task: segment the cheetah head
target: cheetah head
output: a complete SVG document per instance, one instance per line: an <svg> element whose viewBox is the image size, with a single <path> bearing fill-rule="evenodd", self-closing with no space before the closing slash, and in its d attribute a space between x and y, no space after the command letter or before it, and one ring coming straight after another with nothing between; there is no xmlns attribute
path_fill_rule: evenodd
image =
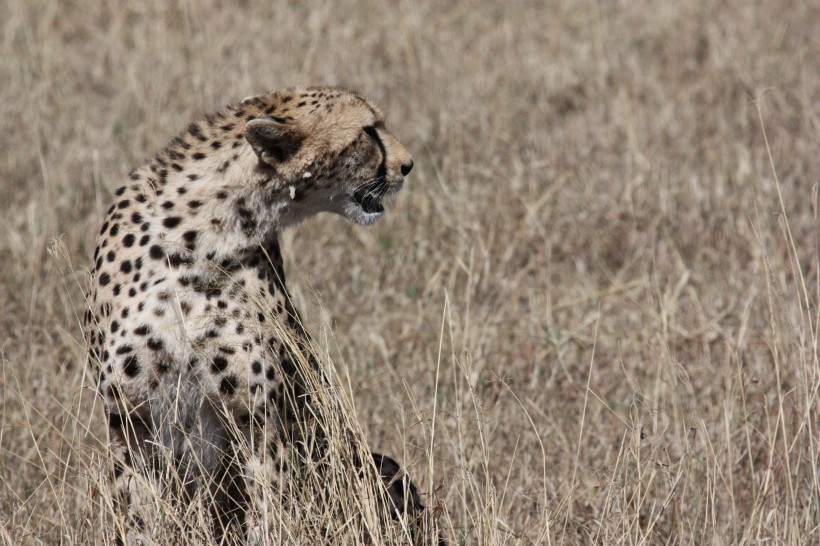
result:
<svg viewBox="0 0 820 546"><path fill-rule="evenodd" d="M384 216L384 200L401 189L404 178L411 170L414 162L407 150L386 128L383 114L373 104L356 94L342 89L321 87L288 91L246 99L242 106L251 113L244 129L244 136L258 157L260 169L272 171L275 182L273 191L280 197L280 224L284 226L301 221L319 212L333 212L361 225L373 224Z"/></svg>

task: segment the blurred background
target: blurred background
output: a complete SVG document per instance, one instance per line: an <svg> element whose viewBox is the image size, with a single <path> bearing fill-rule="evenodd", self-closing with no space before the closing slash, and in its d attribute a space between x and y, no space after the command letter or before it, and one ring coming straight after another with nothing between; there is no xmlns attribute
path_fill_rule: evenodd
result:
<svg viewBox="0 0 820 546"><path fill-rule="evenodd" d="M89 1L3 0L0 11L0 539L9 544L102 544L108 535L92 470L103 455L104 421L86 365L78 318L85 279L102 213L127 172L158 151L192 119L250 95L293 85L330 84L355 88L384 109L388 126L413 154L416 167L382 223L367 230L331 216L321 216L283 236L289 286L306 322L346 382L372 447L402 460L437 512L452 544L808 544L820 541L818 300L820 293L817 199L820 164L820 6L815 0L407 1Z"/></svg>

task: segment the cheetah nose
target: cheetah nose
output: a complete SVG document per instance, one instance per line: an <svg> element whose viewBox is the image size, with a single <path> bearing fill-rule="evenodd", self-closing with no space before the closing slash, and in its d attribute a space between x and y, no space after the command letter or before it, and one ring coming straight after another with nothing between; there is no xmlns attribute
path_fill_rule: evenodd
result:
<svg viewBox="0 0 820 546"><path fill-rule="evenodd" d="M402 165L401 166L401 172L403 176L406 176L412 170L414 163L412 159L411 159L406 163Z"/></svg>

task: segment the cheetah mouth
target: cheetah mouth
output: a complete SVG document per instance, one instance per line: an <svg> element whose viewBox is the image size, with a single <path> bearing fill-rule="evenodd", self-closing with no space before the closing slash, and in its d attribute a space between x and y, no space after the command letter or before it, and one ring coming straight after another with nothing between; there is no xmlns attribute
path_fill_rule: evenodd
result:
<svg viewBox="0 0 820 546"><path fill-rule="evenodd" d="M357 190L352 193L351 197L354 202L361 207L362 211L367 214L383 214L384 210L383 199L390 193L387 183L382 180L378 180L361 185Z"/></svg>
<svg viewBox="0 0 820 546"><path fill-rule="evenodd" d="M352 197L353 201L361 207L362 211L368 214L380 214L384 213L384 207L381 198L367 194L362 194L359 192L355 192Z"/></svg>

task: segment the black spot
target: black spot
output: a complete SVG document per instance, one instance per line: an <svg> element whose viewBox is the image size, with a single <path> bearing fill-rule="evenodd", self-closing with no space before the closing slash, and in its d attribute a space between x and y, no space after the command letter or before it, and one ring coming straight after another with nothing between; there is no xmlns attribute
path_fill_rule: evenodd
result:
<svg viewBox="0 0 820 546"><path fill-rule="evenodd" d="M163 220L163 225L167 228L173 228L177 226L181 221L181 217L177 217L176 216L172 217L168 217Z"/></svg>
<svg viewBox="0 0 820 546"><path fill-rule="evenodd" d="M118 321L115 320L111 322L110 329L112 334L117 332L119 329L119 325Z"/></svg>
<svg viewBox="0 0 820 546"><path fill-rule="evenodd" d="M187 231L183 234L183 238L186 243L185 247L189 250L193 251L195 247L195 242L199 232L191 230L193 231Z"/></svg>
<svg viewBox="0 0 820 546"><path fill-rule="evenodd" d="M121 415L114 413L110 413L108 416L108 427L115 429L122 429L123 421Z"/></svg>
<svg viewBox="0 0 820 546"><path fill-rule="evenodd" d="M99 278L99 283L102 287L103 286L107 285L110 281L110 275L107 273L102 273Z"/></svg>
<svg viewBox="0 0 820 546"><path fill-rule="evenodd" d="M215 150L220 148L222 144L220 141L216 140L211 143L210 147Z"/></svg>
<svg viewBox="0 0 820 546"><path fill-rule="evenodd" d="M132 377L136 376L140 372L140 367L138 359L134 355L130 355L124 359L123 364L123 371L127 376Z"/></svg>
<svg viewBox="0 0 820 546"><path fill-rule="evenodd" d="M106 256L106 258L108 262L112 262L115 260L116 256L116 255L114 251L109 251Z"/></svg>
<svg viewBox="0 0 820 546"><path fill-rule="evenodd" d="M131 297L133 297L137 295L137 290L133 287L129 289L128 294Z"/></svg>
<svg viewBox="0 0 820 546"><path fill-rule="evenodd" d="M139 326L133 330L133 333L140 336L144 336L148 334L150 332L150 328L148 325L144 324Z"/></svg>
<svg viewBox="0 0 820 546"><path fill-rule="evenodd" d="M168 210L172 209L174 207L174 203L171 201L166 201L161 205L163 209Z"/></svg>
<svg viewBox="0 0 820 546"><path fill-rule="evenodd" d="M139 244L140 246L144 246L150 241L150 237L149 235L145 235L141 237Z"/></svg>
<svg viewBox="0 0 820 546"><path fill-rule="evenodd" d="M250 234L256 227L256 223L252 216L252 213L247 208L241 207L237 211L240 217L240 225L246 235L250 235Z"/></svg>
<svg viewBox="0 0 820 546"><path fill-rule="evenodd" d="M134 212L131 217L133 223L136 224L140 224L142 221L142 215L138 212Z"/></svg>
<svg viewBox="0 0 820 546"><path fill-rule="evenodd" d="M176 160L182 159L185 157L183 153L173 149L168 151L169 158ZM171 143L172 146L177 146L182 141L176 136Z"/></svg>
<svg viewBox="0 0 820 546"><path fill-rule="evenodd" d="M112 237L117 235L119 231L119 224L117 224L115 223L111 228L109 232L109 233Z"/></svg>
<svg viewBox="0 0 820 546"><path fill-rule="evenodd" d="M150 247L149 252L149 256L154 259L159 260L164 257L164 253L161 247L155 244Z"/></svg>
<svg viewBox="0 0 820 546"><path fill-rule="evenodd" d="M126 188L123 186L121 187L120 187L115 191L115 195L117 196L121 196L124 192ZM132 175L136 173L132 172Z"/></svg>
<svg viewBox="0 0 820 546"><path fill-rule="evenodd" d="M260 254L258 253L254 253L250 258L246 260L244 264L246 268L251 269L256 268L259 263L260 259Z"/></svg>
<svg viewBox="0 0 820 546"><path fill-rule="evenodd" d="M222 190L216 193L216 197L219 199L224 199L226 198L228 194L226 191Z"/></svg>
<svg viewBox="0 0 820 546"><path fill-rule="evenodd" d="M257 375L261 373L262 369L262 364L257 360L252 363L251 369L252 367L252 372Z"/></svg>
<svg viewBox="0 0 820 546"><path fill-rule="evenodd" d="M152 337L148 339L147 344L148 348L154 351L161 351L164 347L164 342L160 339Z"/></svg>
<svg viewBox="0 0 820 546"><path fill-rule="evenodd" d="M207 137L204 136L199 125L195 123L191 123L188 129L189 133L197 139L203 142L207 140Z"/></svg>
<svg viewBox="0 0 820 546"><path fill-rule="evenodd" d="M171 267L176 268L182 265L190 265L194 262L190 257L186 257L176 253L168 255L168 259Z"/></svg>
<svg viewBox="0 0 820 546"><path fill-rule="evenodd" d="M117 208L122 209L126 208L130 205L130 201L126 199L123 199L125 200L121 200L117 205Z"/></svg>
<svg viewBox="0 0 820 546"><path fill-rule="evenodd" d="M130 273L132 269L132 264L130 260L126 260L121 264L120 269L123 273Z"/></svg>
<svg viewBox="0 0 820 546"><path fill-rule="evenodd" d="M244 325L241 323L237 323L236 329L235 330L237 334L242 334L244 331Z"/></svg>
<svg viewBox="0 0 820 546"><path fill-rule="evenodd" d="M192 200L188 202L188 206L193 209L195 209L202 205L201 201L196 200Z"/></svg>
<svg viewBox="0 0 820 546"><path fill-rule="evenodd" d="M273 366L269 366L266 371L266 379L270 381L274 380L275 374L275 370Z"/></svg>
<svg viewBox="0 0 820 546"><path fill-rule="evenodd" d="M140 203L145 203L146 201L146 196L143 194L141 193L136 196L136 201Z"/></svg>
<svg viewBox="0 0 820 546"><path fill-rule="evenodd" d="M207 155L201 152L197 152L193 154L192 157L195 160L201 160L205 158L206 156Z"/></svg>
<svg viewBox="0 0 820 546"><path fill-rule="evenodd" d="M177 163L172 163L171 167L176 171L179 172L183 170L183 167Z"/></svg>
<svg viewBox="0 0 820 546"><path fill-rule="evenodd" d="M213 373L221 373L226 369L228 365L228 361L225 357L220 355L216 355L212 361L211 369Z"/></svg>
<svg viewBox="0 0 820 546"><path fill-rule="evenodd" d="M225 346L224 345L219 347L219 351L224 354L231 355L235 354L235 349L231 347Z"/></svg>
<svg viewBox="0 0 820 546"><path fill-rule="evenodd" d="M116 297L117 296L119 295L121 290L121 286L120 284L116 284L113 288L113 293Z"/></svg>
<svg viewBox="0 0 820 546"><path fill-rule="evenodd" d="M132 247L135 241L135 237L134 235L129 233L123 239L123 243L125 247Z"/></svg>
<svg viewBox="0 0 820 546"><path fill-rule="evenodd" d="M237 382L235 377L230 375L223 378L220 384L220 391L223 395L228 396L233 395L236 389L236 384Z"/></svg>
<svg viewBox="0 0 820 546"><path fill-rule="evenodd" d="M221 286L214 283L208 283L204 282L198 278L193 279L193 288L196 292L205 294L207 299L210 299L214 297L218 297L222 291Z"/></svg>
<svg viewBox="0 0 820 546"><path fill-rule="evenodd" d="M130 345L125 344L119 347L116 352L117 355L121 355L129 353L133 351L133 347Z"/></svg>
<svg viewBox="0 0 820 546"><path fill-rule="evenodd" d="M290 358L284 358L280 364L284 373L290 376L294 376L297 372L296 367L293 362ZM282 349L284 350L285 348L283 345Z"/></svg>

